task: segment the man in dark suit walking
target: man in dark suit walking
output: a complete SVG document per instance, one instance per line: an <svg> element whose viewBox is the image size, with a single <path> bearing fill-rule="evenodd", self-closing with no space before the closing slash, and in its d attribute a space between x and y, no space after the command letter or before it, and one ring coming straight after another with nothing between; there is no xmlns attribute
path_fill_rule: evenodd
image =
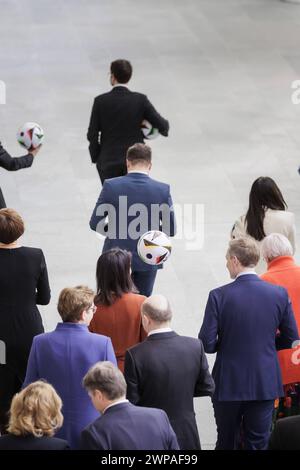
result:
<svg viewBox="0 0 300 470"><path fill-rule="evenodd" d="M172 315L169 303L161 294L146 299L142 306L142 318L143 326L148 335L145 341L129 349L126 354L125 361L125 377L127 384L127 397L133 403L140 406L155 407L162 409L166 412L177 437L180 449L187 450L200 449L200 443L195 416L193 401L193 397L210 396L214 393L214 383L210 374L202 342L195 338L180 336L173 331L170 326Z"/></svg>
<svg viewBox="0 0 300 470"><path fill-rule="evenodd" d="M136 144L128 149L127 156L127 162L128 174L124 176L110 179L105 181L91 218L90 223L90 228L106 236L103 248L104 252L116 247L130 251L132 255L132 278L141 295L147 296L151 295L157 272L163 266L149 265L140 259L137 252L137 245L139 237L150 230L161 230L169 236L175 236L175 218L169 185L155 180L148 176L151 169L151 148L143 144Z"/></svg>
<svg viewBox="0 0 300 470"><path fill-rule="evenodd" d="M109 362L97 362L88 372L83 380L83 384L89 394L94 406L102 415L87 427L81 434L81 448L85 450L179 450L177 439L166 414L163 410L136 407L126 400L126 383L123 375L118 368Z"/></svg>
<svg viewBox="0 0 300 470"><path fill-rule="evenodd" d="M287 292L284 288L264 282L256 275L254 268L259 260L259 248L252 238L241 238L230 242L227 254L227 267L234 282L213 290L210 292L199 337L203 342L206 353L217 353L213 374L216 386L213 402L218 434L216 449L227 450L236 449L240 442L240 429L243 428L243 447L249 450L262 450L267 448L270 434L275 399L283 395L281 376L276 349L291 348L293 341L298 340L298 331Z"/></svg>
<svg viewBox="0 0 300 470"><path fill-rule="evenodd" d="M96 164L102 185L105 179L124 175L127 173L126 162L126 153L128 148L137 142L144 143L144 138L141 130L141 126L143 119L149 121L153 127L157 128L162 135L168 136L169 124L156 110L145 95L137 92L133 92L128 89L127 85L132 75L132 67L129 61L120 59L111 63L110 70L110 80L113 87L111 91L98 96L94 100L87 137L90 143L89 148L92 162Z"/></svg>
<svg viewBox="0 0 300 470"><path fill-rule="evenodd" d="M9 171L16 171L20 169L29 167L32 165L34 156L36 155L40 148L33 150L25 156L19 157L11 157L8 153L2 146L0 141L0 167L1 167ZM5 208L6 205L3 194L0 187L0 209Z"/></svg>

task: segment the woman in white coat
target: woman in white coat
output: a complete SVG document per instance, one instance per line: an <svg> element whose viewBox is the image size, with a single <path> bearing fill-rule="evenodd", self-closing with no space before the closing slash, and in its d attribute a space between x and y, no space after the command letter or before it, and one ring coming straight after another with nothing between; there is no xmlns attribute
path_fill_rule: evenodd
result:
<svg viewBox="0 0 300 470"><path fill-rule="evenodd" d="M278 233L282 234L288 238L293 248L293 252L295 252L295 225L294 214L286 210L287 205L280 190L273 179L269 177L259 177L252 185L249 197L249 206L246 214L240 217L235 223L231 232L231 238L234 239L246 236L252 237L260 244L263 239L268 235L272 233ZM267 266L265 261L261 258L255 270L260 274L266 271Z"/></svg>

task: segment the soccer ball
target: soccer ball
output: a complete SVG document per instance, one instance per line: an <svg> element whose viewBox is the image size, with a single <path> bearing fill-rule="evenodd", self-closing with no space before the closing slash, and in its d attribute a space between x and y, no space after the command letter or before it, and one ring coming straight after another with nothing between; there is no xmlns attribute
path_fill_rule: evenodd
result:
<svg viewBox="0 0 300 470"><path fill-rule="evenodd" d="M43 143L44 137L44 132L42 128L36 123L32 122L27 122L20 128L17 134L17 139L21 146L25 147L28 151L33 150Z"/></svg>
<svg viewBox="0 0 300 470"><path fill-rule="evenodd" d="M144 138L149 140L157 138L159 134L159 130L158 129L153 127L151 123L146 120L143 120L142 123L141 128Z"/></svg>
<svg viewBox="0 0 300 470"><path fill-rule="evenodd" d="M165 233L158 231L153 230L148 232L141 236L138 242L137 249L139 257L146 263L152 265L159 265L163 263L167 260L170 255L172 248L171 242Z"/></svg>

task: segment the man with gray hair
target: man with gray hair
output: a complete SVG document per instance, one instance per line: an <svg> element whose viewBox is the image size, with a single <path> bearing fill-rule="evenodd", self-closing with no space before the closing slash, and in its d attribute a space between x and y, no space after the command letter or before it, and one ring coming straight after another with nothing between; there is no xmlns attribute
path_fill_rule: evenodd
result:
<svg viewBox="0 0 300 470"><path fill-rule="evenodd" d="M283 390L276 349L289 348L298 337L298 332L288 294L284 288L272 285L260 279L254 270L259 258L259 249L256 242L251 238L239 238L231 241L226 255L228 271L234 282L215 289L210 292L199 337L203 342L206 353L217 353L213 372L216 388L213 400L218 435L216 449L225 450L233 450L239 446L239 432L243 424L243 445L246 450L262 450L267 448L271 428L274 400L283 395Z"/></svg>
<svg viewBox="0 0 300 470"><path fill-rule="evenodd" d="M177 439L166 414L163 410L136 407L126 400L126 383L122 372L110 362L105 361L97 363L89 369L83 380L83 385L87 391L95 408L103 415L81 432L81 448L87 450L179 450Z"/></svg>
<svg viewBox="0 0 300 470"><path fill-rule="evenodd" d="M143 326L148 335L145 341L129 349L125 357L125 376L128 388L127 397L133 403L140 406L155 407L162 409L166 412L177 436L180 448L186 450L200 449L200 442L194 412L193 397L210 396L214 393L214 383L211 377L203 347L202 342L195 338L180 336L173 331L170 325L172 317L171 307L167 299L161 295L155 295L146 299L142 305L142 320Z"/></svg>

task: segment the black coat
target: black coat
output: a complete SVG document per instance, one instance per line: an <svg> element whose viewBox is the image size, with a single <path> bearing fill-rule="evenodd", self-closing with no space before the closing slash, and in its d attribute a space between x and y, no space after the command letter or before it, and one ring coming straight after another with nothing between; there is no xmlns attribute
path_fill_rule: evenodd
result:
<svg viewBox="0 0 300 470"><path fill-rule="evenodd" d="M24 436L16 436L12 434L8 434L0 437L0 450L62 450L66 450L70 448L67 441L57 438L44 436L40 437L36 437L32 435Z"/></svg>
<svg viewBox="0 0 300 470"><path fill-rule="evenodd" d="M23 168L30 167L32 164L34 156L30 154L20 157L11 157L7 152L2 146L0 141L0 167L1 167L9 171L16 171ZM5 201L0 187L0 209L6 207Z"/></svg>
<svg viewBox="0 0 300 470"><path fill-rule="evenodd" d="M194 338L180 336L173 332L152 334L143 342L129 349L126 354L125 363L125 377L127 384L127 396L130 401L137 405L162 409L167 413L178 440L180 448L185 450L200 449L200 443L194 411L193 398L201 396L211 396L214 391L214 383L209 371L207 361L201 341Z"/></svg>
<svg viewBox="0 0 300 470"><path fill-rule="evenodd" d="M279 419L276 423L275 427L272 433L269 444L269 450L300 450L300 416L293 416L287 418Z"/></svg>
<svg viewBox="0 0 300 470"><path fill-rule="evenodd" d="M125 165L126 158L126 154L128 147L136 143L142 143L144 140L141 130L141 124L144 119L148 120L162 135L167 136L169 129L169 122L158 113L145 95L137 92L133 92L123 86L116 86L111 91L96 97L93 105L87 137L90 143L89 149L92 161L104 171L113 166ZM99 132L101 135L101 140L99 144Z"/></svg>

